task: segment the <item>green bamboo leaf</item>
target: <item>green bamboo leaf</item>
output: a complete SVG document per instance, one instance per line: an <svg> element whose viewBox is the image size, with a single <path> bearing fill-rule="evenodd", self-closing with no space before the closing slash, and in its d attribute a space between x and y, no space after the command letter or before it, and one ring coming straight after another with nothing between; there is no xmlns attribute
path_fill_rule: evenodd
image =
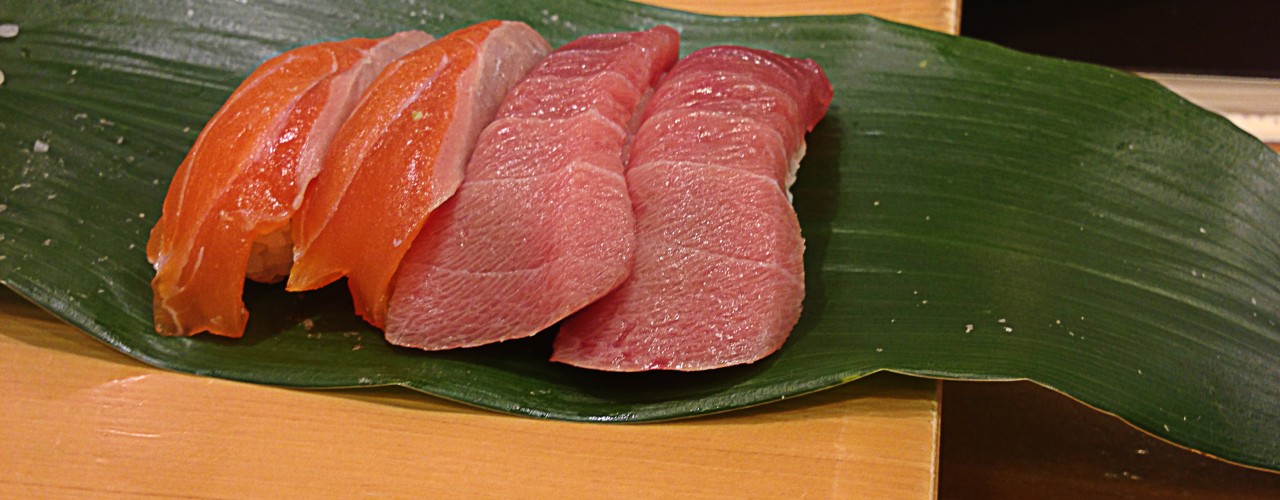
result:
<svg viewBox="0 0 1280 500"><path fill-rule="evenodd" d="M1088 65L1026 55L980 42L914 29L863 16L763 19L703 17L610 0L356 2L284 0L244 2L58 2L11 0L0 6L0 21L20 24L17 38L0 40L0 273L5 284L119 350L151 364L185 372L300 388L403 384L435 395L501 411L550 418L604 421L652 421L728 410L827 388L881 370L947 378L1035 380L1179 444L1248 465L1280 470L1280 161L1280 156L1221 119L1136 76ZM143 253L147 235L159 212L169 178L201 127L244 75L269 56L304 43L418 27L439 34L486 18L524 19L557 45L582 34L671 24L683 31L685 52L714 43L742 44L819 60L837 88L832 111L809 139L809 152L794 190L807 244L808 295L802 320L781 352L754 365L701 373L604 374L548 363L550 334L480 349L431 353L395 348L349 313L349 298L340 287L291 296L274 287L248 286L251 325L245 339L163 338L151 333L150 270Z"/></svg>

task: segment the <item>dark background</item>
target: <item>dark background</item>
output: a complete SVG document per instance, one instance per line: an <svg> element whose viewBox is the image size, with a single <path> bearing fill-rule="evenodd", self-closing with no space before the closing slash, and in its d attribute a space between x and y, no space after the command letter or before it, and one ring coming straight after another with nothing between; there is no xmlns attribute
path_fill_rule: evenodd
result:
<svg viewBox="0 0 1280 500"><path fill-rule="evenodd" d="M1169 0L1055 1L963 0L961 4L961 34L1024 51L1134 70L1280 78L1280 0L1233 0L1211 1Z"/></svg>

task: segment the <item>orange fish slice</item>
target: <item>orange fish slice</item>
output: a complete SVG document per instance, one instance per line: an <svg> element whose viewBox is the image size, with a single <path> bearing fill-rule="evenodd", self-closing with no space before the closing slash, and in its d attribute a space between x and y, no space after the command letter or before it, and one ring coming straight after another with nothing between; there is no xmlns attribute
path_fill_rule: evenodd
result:
<svg viewBox="0 0 1280 500"><path fill-rule="evenodd" d="M489 21L461 29L399 59L380 74L334 140L322 170L308 194L292 229L295 261L287 286L290 291L317 289L346 275L357 312L374 326L383 326L393 277L406 251L427 220L428 214L453 194L463 178L463 171L480 131L491 121L502 98L512 86L550 50L548 43L529 26L517 22Z"/></svg>
<svg viewBox="0 0 1280 500"><path fill-rule="evenodd" d="M315 176L332 137L376 75L394 59L431 41L431 36L421 32L404 32L380 40L356 39L300 47L264 62L242 83L206 125L175 174L163 207L163 214L152 231L146 252L157 273L153 281L155 328L162 335L192 335L205 331L229 337L241 337L248 317L241 298L245 276L262 281L278 280L289 271L288 223L301 204L305 187Z"/></svg>

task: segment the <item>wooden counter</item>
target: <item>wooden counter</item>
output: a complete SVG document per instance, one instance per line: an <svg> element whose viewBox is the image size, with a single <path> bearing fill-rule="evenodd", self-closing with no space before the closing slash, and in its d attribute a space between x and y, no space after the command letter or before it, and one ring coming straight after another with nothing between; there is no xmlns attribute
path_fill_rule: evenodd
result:
<svg viewBox="0 0 1280 500"><path fill-rule="evenodd" d="M577 424L507 416L461 406L402 389L306 391L259 386L161 371L131 360L6 292L0 298L0 492L23 496L40 495L95 496L99 494L209 498L300 496L405 496L431 493L516 494L543 497L624 493L629 496L817 498L867 493L878 498L928 498L935 491L938 419L936 382L884 375L784 403L718 416L665 424L635 425Z"/></svg>
<svg viewBox="0 0 1280 500"><path fill-rule="evenodd" d="M396 388L350 391L299 391L176 374L148 367L101 344L6 291L0 294L0 490L6 496L241 498L245 497L476 496L594 497L610 494L632 497L929 498L936 495L939 420L938 383L885 374L784 403L712 417L672 423L630 426L550 422L484 412ZM867 13L952 33L958 25L958 0L779 1L649 1L671 7L697 4L702 12L752 15Z"/></svg>

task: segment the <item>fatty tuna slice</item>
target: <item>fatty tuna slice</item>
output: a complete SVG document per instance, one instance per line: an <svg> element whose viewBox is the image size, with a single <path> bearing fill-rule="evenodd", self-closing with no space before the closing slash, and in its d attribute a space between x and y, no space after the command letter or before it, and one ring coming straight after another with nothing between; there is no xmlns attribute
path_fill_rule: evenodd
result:
<svg viewBox="0 0 1280 500"><path fill-rule="evenodd" d="M633 116L659 76L674 63L678 55L679 35L662 25L649 31L586 36L550 54L507 96L497 119L483 132L458 193L438 209L412 245L395 280L386 333L392 343L432 350L471 346L531 336L614 289L629 274L634 253L635 225L623 173L623 154Z"/></svg>
<svg viewBox="0 0 1280 500"><path fill-rule="evenodd" d="M356 39L303 46L268 60L249 75L205 126L174 176L160 217L150 236L146 252L157 273L153 280L155 329L160 335L192 335L205 331L228 337L241 337L248 317L241 298L245 276L258 281L275 282L287 274L292 261L287 229L336 131L352 110L364 90L389 62L433 40L425 33L410 30L380 40Z"/></svg>
<svg viewBox="0 0 1280 500"><path fill-rule="evenodd" d="M631 147L626 177L637 221L637 252L632 275L618 289L563 322L554 344L553 360L583 367L610 371L703 370L757 361L780 348L798 319L804 294L803 239L787 190L804 149L803 136L823 117L832 97L831 87L821 69L813 62L740 47L713 47L696 52L674 66L653 94Z"/></svg>
<svg viewBox="0 0 1280 500"><path fill-rule="evenodd" d="M481 130L491 121L504 94L551 49L545 40L527 25L518 22L490 21L463 28L399 59L380 74L349 119L337 133L323 169L306 198L293 231L295 263L286 288L292 291L317 289L346 275L357 313L377 327L384 324L394 273L431 212L453 194L463 178L463 170Z"/></svg>

